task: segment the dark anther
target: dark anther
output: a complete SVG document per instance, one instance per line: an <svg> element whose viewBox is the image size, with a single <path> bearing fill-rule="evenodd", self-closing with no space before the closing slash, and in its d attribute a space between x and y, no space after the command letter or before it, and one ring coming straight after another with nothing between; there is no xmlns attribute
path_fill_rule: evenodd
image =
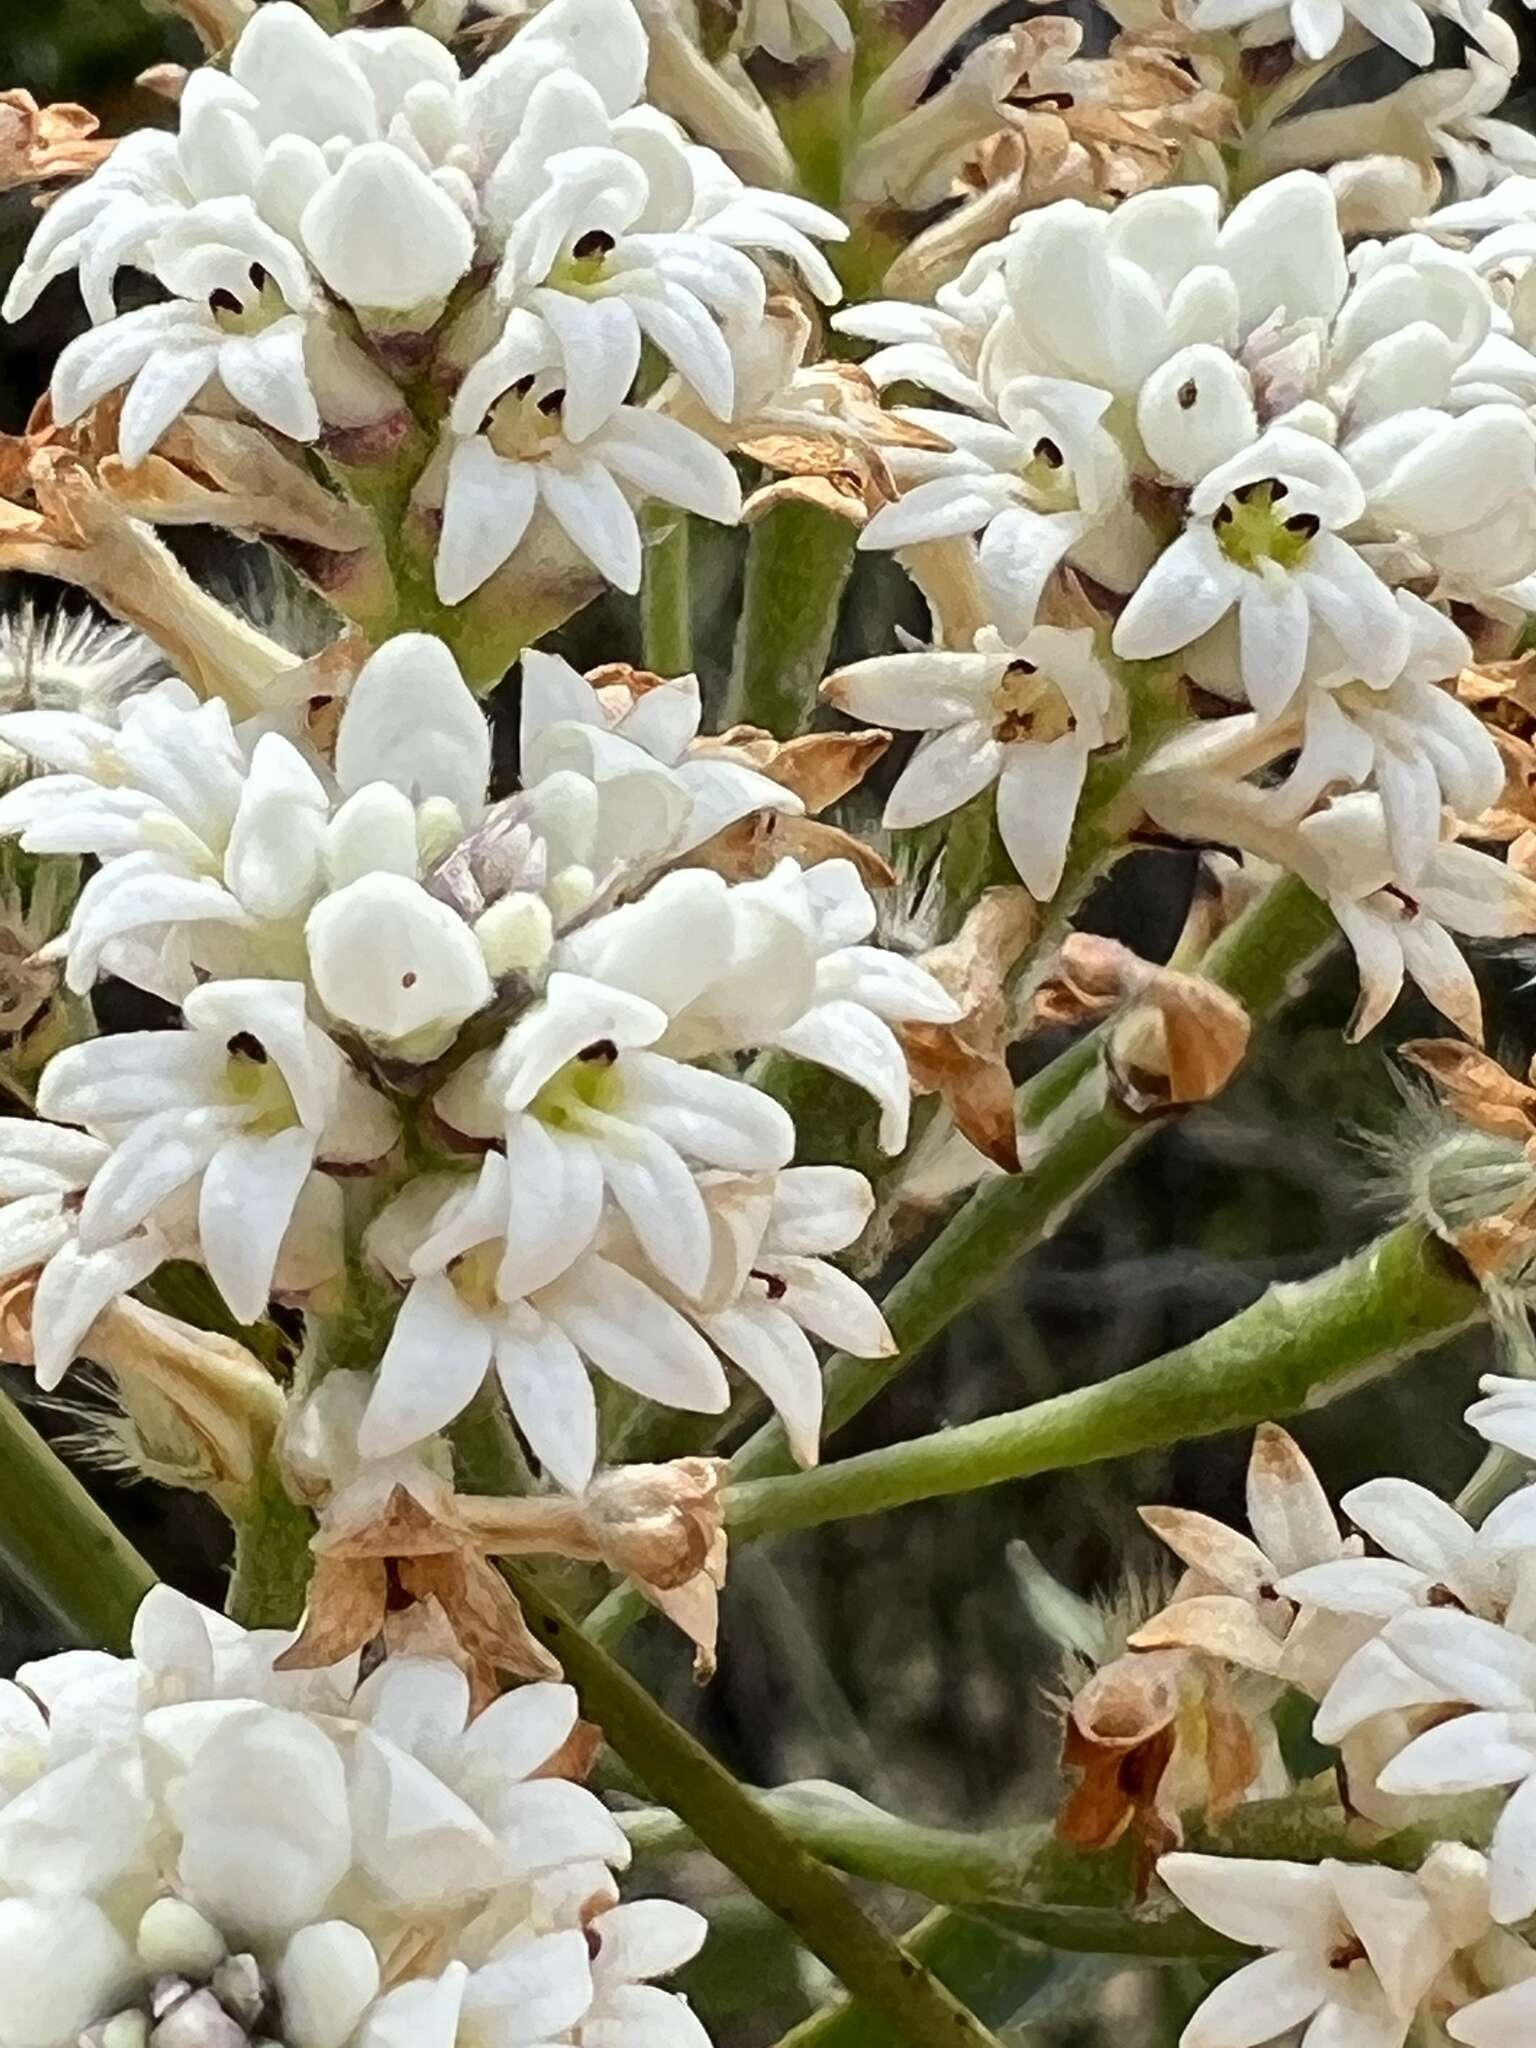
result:
<svg viewBox="0 0 1536 2048"><path fill-rule="evenodd" d="M211 293L209 300L210 309L215 313L227 313L239 316L244 310L237 296L227 288L221 287Z"/></svg>
<svg viewBox="0 0 1536 2048"><path fill-rule="evenodd" d="M227 1052L233 1058L244 1058L258 1064L266 1064L268 1057L266 1049L254 1035L242 1030L227 1040Z"/></svg>
<svg viewBox="0 0 1536 2048"><path fill-rule="evenodd" d="M1320 519L1314 514L1299 514L1285 521L1287 531L1309 541L1320 529Z"/></svg>
<svg viewBox="0 0 1536 2048"><path fill-rule="evenodd" d="M253 287L259 292L263 290L268 280L268 271L259 263L252 263L248 273Z"/></svg>
<svg viewBox="0 0 1536 2048"><path fill-rule="evenodd" d="M580 236L572 246L572 254L579 261L608 255L615 248L615 238L603 229L592 229Z"/></svg>
<svg viewBox="0 0 1536 2048"><path fill-rule="evenodd" d="M526 398L531 391L535 380L534 373L530 373L515 382L510 388L511 394L520 399Z"/></svg>
<svg viewBox="0 0 1536 2048"><path fill-rule="evenodd" d="M778 1301L787 1293L787 1284L781 1277L761 1270L753 1269L752 1276L762 1283L770 1301Z"/></svg>
<svg viewBox="0 0 1536 2048"><path fill-rule="evenodd" d="M565 399L565 392L563 388L551 392L537 402L537 410L546 418L555 418L560 415Z"/></svg>
<svg viewBox="0 0 1536 2048"><path fill-rule="evenodd" d="M1039 671L1036 665L1020 657L1010 661L1005 672L1005 676L1033 677L1037 675Z"/></svg>
<svg viewBox="0 0 1536 2048"><path fill-rule="evenodd" d="M401 987L409 990L415 986L418 978L414 971L407 971L401 978Z"/></svg>
<svg viewBox="0 0 1536 2048"><path fill-rule="evenodd" d="M588 1063L610 1065L618 1059L618 1048L612 1040L604 1039L595 1042L584 1050L579 1056L582 1061Z"/></svg>
<svg viewBox="0 0 1536 2048"><path fill-rule="evenodd" d="M1192 377L1180 387L1176 395L1177 403L1181 410L1188 411L1198 403L1199 393L1197 383Z"/></svg>
<svg viewBox="0 0 1536 2048"><path fill-rule="evenodd" d="M1063 468L1065 458L1057 444L1047 437L1042 439L1036 444L1035 455L1051 469Z"/></svg>
<svg viewBox="0 0 1536 2048"><path fill-rule="evenodd" d="M1213 525L1217 527L1224 527L1232 522L1234 515L1230 501L1223 501L1213 516Z"/></svg>

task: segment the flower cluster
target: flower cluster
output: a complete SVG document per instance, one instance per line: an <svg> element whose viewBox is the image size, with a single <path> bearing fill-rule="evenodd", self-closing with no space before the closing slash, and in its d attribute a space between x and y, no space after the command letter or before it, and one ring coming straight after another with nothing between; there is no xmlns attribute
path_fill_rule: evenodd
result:
<svg viewBox="0 0 1536 2048"><path fill-rule="evenodd" d="M1524 879L1455 837L1446 819L1476 820L1500 795L1505 775L1493 739L1446 687L1473 658L1459 618L1522 619L1536 556L1536 435L1526 411L1536 365L1515 289L1527 261L1516 229L1461 246L1491 224L1521 218L1522 180L1435 218L1435 232L1346 249L1331 188L1305 170L1266 183L1225 215L1209 187L1144 194L1106 216L1068 200L1024 216L929 307L880 304L839 315L840 325L882 344L867 366L879 383L925 383L947 409L896 409L950 447L889 451L903 494L867 523L860 546L906 550L942 542L971 548L986 618L973 643L863 660L829 678L825 694L854 715L926 734L888 800L886 823L909 827L956 810L995 782L998 827L1019 877L1042 900L1057 891L1090 759L1159 720L1147 664L1172 662L1208 699L1204 713L1153 748L1137 779L1145 807L1171 835L1235 845L1296 872L1330 902L1362 965L1361 1032L1381 1018L1407 972L1454 1021L1476 1034L1479 998L1449 934L1506 936L1533 928L1536 904ZM1062 578L1075 576L1099 601L1102 623L1063 623Z"/></svg>
<svg viewBox="0 0 1536 2048"><path fill-rule="evenodd" d="M10 2048L105 2048L122 2040L195 2046L276 2040L291 2048L450 2048L476 2040L585 2044L642 2038L672 2048L698 2048L706 2037L684 2000L652 1983L692 1958L705 1932L698 1914L662 1899L620 1904L615 1876L630 1860L624 1833L580 1779L583 1749L575 1695L563 1684L532 1684L471 1715L468 1682L452 1664L424 1657L395 1659L360 1683L356 1662L312 1674L283 1670L284 1636L246 1631L163 1588L142 1602L127 1658L73 1652L26 1666L0 1689L0 2035Z"/></svg>
<svg viewBox="0 0 1536 2048"><path fill-rule="evenodd" d="M53 417L67 426L112 392L124 392L116 433L123 463L140 465L183 412L236 409L285 440L318 444L345 465L394 446L407 424L406 398L389 371L432 383L446 420L417 492L438 531L435 584L445 604L469 597L515 552L540 516L619 588L638 588L642 551L633 502L649 496L728 524L740 515L740 490L720 451L638 395L642 345L649 346L718 421L731 419L737 393L732 341L762 321L768 286L753 252L784 259L830 301L839 289L816 242L846 233L839 219L788 194L745 187L723 161L642 100L648 42L630 0L559 0L470 79L438 40L418 28L350 30L332 39L293 0L277 0L252 15L226 71L198 70L180 100L178 133L138 132L48 212L10 285L4 310L19 318L53 278L75 269L95 325L61 354L52 383ZM126 264L150 274L169 296L141 310L117 314L113 280Z"/></svg>
<svg viewBox="0 0 1536 2048"><path fill-rule="evenodd" d="M181 1029L121 1033L61 1050L43 1073L37 1122L6 1126L0 1231L7 1274L36 1270L35 1359L44 1385L56 1382L106 1305L175 1255L201 1260L238 1323L258 1321L273 1295L303 1301L343 1270L347 1176L389 1173L395 1194L369 1223L365 1255L406 1291L360 1437L366 1456L397 1453L452 1422L492 1370L540 1463L578 1490L592 1475L599 1446L589 1366L650 1399L708 1414L728 1403L721 1353L770 1394L803 1461L816 1457L821 1375L808 1332L868 1357L891 1348L882 1318L861 1288L824 1261L858 1237L873 1207L868 1183L850 1168L794 1168L795 1128L782 1105L728 1065L748 1049L777 1048L830 1068L876 1098L885 1149L905 1145L911 1091L899 1027L953 1022L959 1007L926 969L873 944L874 901L848 860L780 861L759 880L731 881L696 860L739 818L801 808L793 793L741 759L695 747L700 699L693 677L589 683L555 656L527 656L521 720L522 789L488 802L489 729L441 642L402 635L367 661L345 701L328 758L306 739L242 725L172 682L130 697L116 725L69 711L11 713L0 736L48 768L0 799L0 826L33 854L91 854L98 863L53 951L78 991L106 971L181 1005Z"/></svg>
<svg viewBox="0 0 1536 2048"><path fill-rule="evenodd" d="M1226 1743L1226 1773L1190 1768L1188 1731L1158 1749L1141 1823L1156 1840L1177 1839L1197 1804L1217 1823L1241 1799L1281 1797L1291 1784L1271 1719L1282 1699L1300 1694L1314 1703L1313 1739L1336 1750L1343 1809L1378 1836L1417 1826L1446 1836L1410 1873L1364 1860L1277 1861L1179 1851L1161 1856L1157 1874L1178 1902L1228 1939L1268 1953L1237 1970L1207 1998L1182 2036L1187 2048L1254 2048L1308 2024L1313 2039L1400 2048L1420 2020L1470 2048L1517 2048L1536 2019L1536 1956L1517 1932L1536 1912L1531 1787L1536 1785L1536 1496L1526 1471L1499 1504L1475 1519L1411 1481L1383 1476L1345 1493L1337 1516L1301 1452L1284 1432L1269 1426L1257 1436L1247 1482L1251 1535L1174 1507L1144 1510L1146 1522L1184 1567L1170 1603L1131 1634L1128 1657L1100 1672L1072 1706L1068 1755L1092 1780L1112 1736L1100 1696L1119 1698L1121 1744L1143 1702L1171 1686L1187 1709L1186 1732L1216 1711L1238 1718L1247 1740ZM1490 1376L1466 1419L1489 1443L1518 1460L1536 1455L1536 1404L1530 1381Z"/></svg>

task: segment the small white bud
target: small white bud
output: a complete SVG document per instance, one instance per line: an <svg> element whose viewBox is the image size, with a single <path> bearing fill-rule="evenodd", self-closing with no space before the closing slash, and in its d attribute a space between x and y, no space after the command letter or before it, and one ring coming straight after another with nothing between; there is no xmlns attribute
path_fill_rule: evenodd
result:
<svg viewBox="0 0 1536 2048"><path fill-rule="evenodd" d="M101 2048L146 2048L149 2036L149 2018L143 2011L125 2011L106 2022L101 2034Z"/></svg>
<svg viewBox="0 0 1536 2048"><path fill-rule="evenodd" d="M525 892L506 896L490 906L473 926L492 977L498 979L513 972L531 973L543 967L552 949L554 929L550 911L542 898Z"/></svg>
<svg viewBox="0 0 1536 2048"><path fill-rule="evenodd" d="M155 1975L176 1975L194 1979L207 1978L227 1955L227 1944L217 1928L189 1903L169 1896L153 1903L140 1920L136 1940L137 1953L145 1968Z"/></svg>
<svg viewBox="0 0 1536 2048"><path fill-rule="evenodd" d="M456 846L464 836L465 824L458 808L449 798L432 796L420 804L415 815L418 850L423 866L430 866Z"/></svg>
<svg viewBox="0 0 1536 2048"><path fill-rule="evenodd" d="M545 895L555 919L562 923L580 913L590 902L596 888L596 878L590 869L579 865L571 865L552 877Z"/></svg>

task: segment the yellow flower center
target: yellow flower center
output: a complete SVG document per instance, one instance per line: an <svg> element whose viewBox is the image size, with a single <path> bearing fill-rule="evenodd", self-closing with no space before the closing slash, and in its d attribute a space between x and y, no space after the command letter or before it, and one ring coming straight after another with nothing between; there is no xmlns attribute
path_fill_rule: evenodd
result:
<svg viewBox="0 0 1536 2048"><path fill-rule="evenodd" d="M619 1084L616 1070L617 1050L610 1041L599 1041L562 1069L535 1095L529 1113L556 1130L578 1130L583 1128L592 1114L611 1114L619 1099Z"/></svg>
<svg viewBox="0 0 1536 2048"><path fill-rule="evenodd" d="M1284 569L1296 568L1303 560L1320 526L1315 514L1299 514L1287 517L1282 509L1287 488L1279 481L1269 480L1250 485L1230 496L1217 511L1213 523L1218 543L1225 555L1239 566L1252 571L1264 560L1272 560Z"/></svg>
<svg viewBox="0 0 1536 2048"><path fill-rule="evenodd" d="M245 1111L245 1128L256 1135L273 1135L296 1126L300 1120L292 1095L281 1073L258 1040L244 1031L228 1040L224 1085L227 1099Z"/></svg>

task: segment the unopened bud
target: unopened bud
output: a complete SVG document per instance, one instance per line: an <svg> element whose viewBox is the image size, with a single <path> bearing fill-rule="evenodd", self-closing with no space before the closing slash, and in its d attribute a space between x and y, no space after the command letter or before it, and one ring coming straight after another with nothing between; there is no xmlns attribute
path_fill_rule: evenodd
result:
<svg viewBox="0 0 1536 2048"><path fill-rule="evenodd" d="M506 896L486 910L473 927L492 977L499 980L515 972L532 973L542 968L553 946L554 924L549 908L540 897L529 894Z"/></svg>
<svg viewBox="0 0 1536 2048"><path fill-rule="evenodd" d="M208 1976L224 1959L228 1949L220 1931L192 1906L181 1899L162 1898L149 1907L139 1923L136 1941L138 1954L145 1967L156 1974L198 1979Z"/></svg>
<svg viewBox="0 0 1536 2048"><path fill-rule="evenodd" d="M417 841L422 864L429 866L445 856L463 838L464 822L457 808L450 799L441 796L429 798L417 808Z"/></svg>

